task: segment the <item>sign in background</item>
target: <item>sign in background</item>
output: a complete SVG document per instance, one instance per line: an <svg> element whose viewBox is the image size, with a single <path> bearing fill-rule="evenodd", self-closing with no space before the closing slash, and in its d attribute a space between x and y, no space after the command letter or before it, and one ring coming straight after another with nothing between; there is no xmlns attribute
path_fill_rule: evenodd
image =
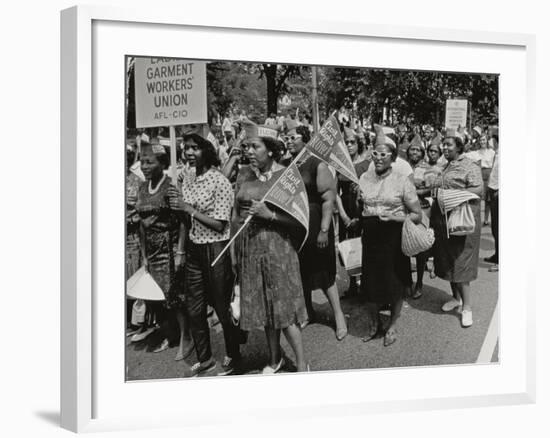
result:
<svg viewBox="0 0 550 438"><path fill-rule="evenodd" d="M467 117L468 101L465 99L449 99L446 101L445 122L445 128L451 128L458 129L459 127L466 128L467 124Z"/></svg>
<svg viewBox="0 0 550 438"><path fill-rule="evenodd" d="M206 63L201 61L166 58L135 58L135 92L136 114L136 127L140 128L201 123L207 123L206 72Z"/></svg>

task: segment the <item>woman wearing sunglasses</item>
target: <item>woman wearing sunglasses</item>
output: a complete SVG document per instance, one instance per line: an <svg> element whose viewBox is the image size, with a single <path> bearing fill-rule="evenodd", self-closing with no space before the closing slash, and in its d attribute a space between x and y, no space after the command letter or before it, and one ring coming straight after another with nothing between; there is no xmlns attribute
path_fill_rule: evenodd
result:
<svg viewBox="0 0 550 438"><path fill-rule="evenodd" d="M302 280L306 304L310 323L315 317L312 301L312 291L321 289L327 297L333 310L336 326L336 337L339 341L344 339L348 333L345 318L340 304L340 300L336 283L336 260L334 228L332 222L336 193L336 182L327 165L316 157L311 156L298 164L299 169L307 191L310 214L308 238L299 255ZM288 132L288 148L293 157L297 155L310 140L310 131L305 127L299 126Z"/></svg>
<svg viewBox="0 0 550 438"><path fill-rule="evenodd" d="M413 222L417 224L421 222L421 209L415 187L409 177L397 172L391 167L397 158L398 151L394 142L386 136L379 125L375 125L376 137L375 148L372 154L374 173L365 172L360 179L360 195L359 200L362 207L362 242L363 246L362 263L362 277L361 288L367 302L368 333L362 340L366 342L381 335L381 324L379 318L379 308L384 305L390 305L391 315L390 325L384 334L384 347L393 344L397 338L397 323L406 293L411 284L410 260L401 252L401 238L403 222L408 215Z"/></svg>

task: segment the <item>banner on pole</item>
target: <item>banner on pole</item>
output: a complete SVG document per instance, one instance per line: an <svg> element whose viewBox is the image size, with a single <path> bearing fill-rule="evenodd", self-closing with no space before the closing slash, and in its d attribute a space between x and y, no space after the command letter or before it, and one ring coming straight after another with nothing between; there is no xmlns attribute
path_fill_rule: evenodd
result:
<svg viewBox="0 0 550 438"><path fill-rule="evenodd" d="M460 127L465 129L467 125L467 119L468 101L465 99L449 99L446 101L445 122L445 128L452 128L456 130Z"/></svg>
<svg viewBox="0 0 550 438"><path fill-rule="evenodd" d="M170 126L187 124L206 123L207 117L206 62L200 61L166 58L135 58L135 86L136 128L147 127Z"/></svg>
<svg viewBox="0 0 550 438"><path fill-rule="evenodd" d="M306 146L309 152L317 157L331 166L338 172L357 184L359 183L355 168L352 161L339 128L338 120L332 115L325 123L319 131Z"/></svg>
<svg viewBox="0 0 550 438"><path fill-rule="evenodd" d="M283 173L266 195L263 201L273 204L293 217L305 228L306 234L304 238L304 243L307 238L309 230L309 206L306 188L298 168L293 161Z"/></svg>

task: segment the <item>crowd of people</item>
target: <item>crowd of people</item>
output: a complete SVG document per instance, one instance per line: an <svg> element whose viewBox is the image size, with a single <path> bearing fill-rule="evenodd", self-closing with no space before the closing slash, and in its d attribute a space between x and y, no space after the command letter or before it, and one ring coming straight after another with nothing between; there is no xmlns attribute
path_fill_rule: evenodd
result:
<svg viewBox="0 0 550 438"><path fill-rule="evenodd" d="M270 358L261 373L278 373L286 363L280 347L281 331L294 352L296 371L309 371L301 332L317 320L311 294L318 290L325 294L332 309L336 343L348 335L347 322L339 300L356 296L364 307L369 325L362 340L366 342L381 338L385 347L398 340L400 314L405 298L422 299L424 271L449 282L452 296L442 307L444 312L459 311L462 327L470 327L474 320L470 283L477 278L481 227L490 223L495 243L495 254L485 260L492 264L490 271L498 271L498 128L476 126L471 134L462 129L437 130L430 126L368 125L341 117L341 131L360 184L338 174L323 161L309 154L300 154L312 137L311 118L269 115L262 125L261 135L255 135L245 114L236 117L225 116L217 136L205 125L183 126L178 146L176 181L171 178L169 142L157 131L154 137L142 133L127 143L127 279L143 266L166 296L160 301L127 300L128 330L132 342L141 342L156 330L162 336L156 352L178 345L176 360L187 360L194 352L198 361L190 367L191 375L237 375L246 368L241 354L251 330L263 329ZM296 162L305 185L309 207L309 231L304 243L304 229L291 214L261 199L299 153L302 157ZM449 188L477 195L468 204L476 225L467 235L449 235L447 216L438 203L438 196ZM411 259L403 254L401 244L403 224L407 219L418 225L427 218L436 238L433 247L416 255L416 281L413 286ZM349 277L349 289L341 296L336 284L337 242L359 237L362 244L362 271ZM226 355L220 364L212 354L209 318L213 311L222 327ZM237 289L240 300L238 322L229 311ZM219 257L235 232L252 217L226 253ZM380 309L390 310L389 325L380 322ZM481 202L485 202L483 222Z"/></svg>

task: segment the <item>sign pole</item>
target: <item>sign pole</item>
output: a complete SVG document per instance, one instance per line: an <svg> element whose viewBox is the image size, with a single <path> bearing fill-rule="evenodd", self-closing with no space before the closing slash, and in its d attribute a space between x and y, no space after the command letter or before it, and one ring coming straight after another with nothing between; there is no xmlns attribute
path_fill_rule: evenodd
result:
<svg viewBox="0 0 550 438"><path fill-rule="evenodd" d="M172 185L177 186L177 170L176 143L176 139L175 126L171 125L169 126L170 146L170 151L171 173Z"/></svg>

